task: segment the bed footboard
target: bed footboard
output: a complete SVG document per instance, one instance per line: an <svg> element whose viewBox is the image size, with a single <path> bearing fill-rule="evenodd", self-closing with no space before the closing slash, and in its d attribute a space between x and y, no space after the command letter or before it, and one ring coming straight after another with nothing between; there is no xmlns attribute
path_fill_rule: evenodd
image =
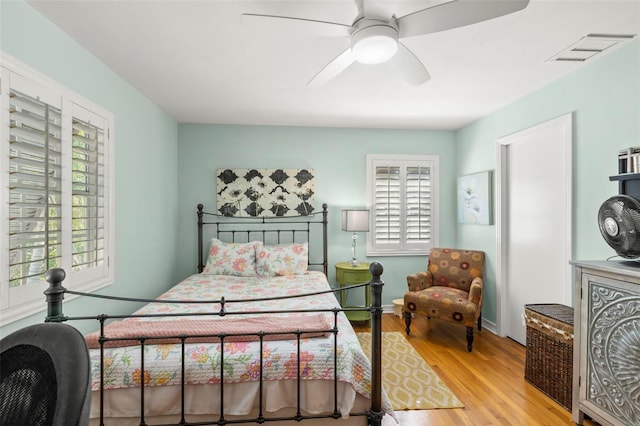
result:
<svg viewBox="0 0 640 426"><path fill-rule="evenodd" d="M382 291L384 283L381 278L383 271L382 265L374 261L370 266L372 279L369 284L372 297L372 306L364 308L371 313L371 331L372 335L371 356L371 406L365 413L350 413L354 416L366 416L368 424L374 426L380 426L385 413L383 405L382 378L381 364L382 360ZM93 297L139 302L144 300L123 298L90 294L66 290L62 284L66 275L64 270L57 267L48 271L46 276L49 286L45 292L47 304L47 311L46 322L59 322L71 320L97 320L101 322L101 339L106 340L103 335L105 318L116 318L105 315L100 315L92 317L66 317L63 312L63 299L65 294L70 294ZM291 420L300 421L308 419L327 418L336 419L340 417L336 410L325 415L301 415L298 407L298 414L294 416L285 418L279 417L279 420ZM241 420L226 419L223 415L219 420L208 423L197 423L201 424L224 424L247 423L247 419ZM261 414L258 418L251 420L262 424L268 419ZM337 320L334 327L330 331L337 337ZM141 401L144 401L144 384L140 388L142 396ZM222 299L222 311L221 315L225 315L224 310L224 299ZM331 310L335 315L343 309L335 309ZM142 416L139 423L144 425L144 416ZM183 420L178 424L185 425L189 424ZM189 336L180 335L180 339L185 339ZM142 402L141 412L144 412L144 402ZM144 343L145 337L141 335L140 340ZM301 394L298 386L298 400ZM102 400L100 416L102 420ZM334 346L334 352L337 352L337 346ZM223 391L220 398L224 398ZM103 390L100 390L101 399ZM327 290L333 292L340 290ZM228 336L222 335L223 339Z"/></svg>

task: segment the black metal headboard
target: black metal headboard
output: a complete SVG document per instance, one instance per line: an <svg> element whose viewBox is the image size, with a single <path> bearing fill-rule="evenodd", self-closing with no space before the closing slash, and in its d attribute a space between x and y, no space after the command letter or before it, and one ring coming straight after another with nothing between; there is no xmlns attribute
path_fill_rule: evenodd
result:
<svg viewBox="0 0 640 426"><path fill-rule="evenodd" d="M213 213L205 212L202 204L197 204L198 230L198 271L202 272L206 261L205 254L208 254L209 240L214 237L227 242L238 242L261 241L267 244L277 244L295 242L309 242L309 267L321 267L326 276L328 272L328 257L327 220L328 212L326 203L322 205L322 211L304 216L270 217L228 217ZM315 242L320 237L322 242L322 253L321 257L317 254L318 246ZM205 239L205 232L208 238Z"/></svg>

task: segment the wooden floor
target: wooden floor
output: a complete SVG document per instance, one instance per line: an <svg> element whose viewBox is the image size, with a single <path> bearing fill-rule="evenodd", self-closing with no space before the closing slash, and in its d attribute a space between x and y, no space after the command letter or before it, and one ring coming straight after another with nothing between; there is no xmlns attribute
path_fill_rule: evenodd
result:
<svg viewBox="0 0 640 426"><path fill-rule="evenodd" d="M404 426L445 425L572 425L571 413L524 380L525 348L511 339L499 337L488 331L475 332L473 351L469 353L466 349L466 329L461 326L437 320L428 321L424 318L416 318L413 322L408 340L466 407L457 409L418 410L397 412L399 424ZM404 321L391 314L383 314L383 331L395 331L404 332ZM396 423L386 415L383 424L387 426ZM368 328L355 324L356 331L364 331ZM598 425L586 420L585 425Z"/></svg>

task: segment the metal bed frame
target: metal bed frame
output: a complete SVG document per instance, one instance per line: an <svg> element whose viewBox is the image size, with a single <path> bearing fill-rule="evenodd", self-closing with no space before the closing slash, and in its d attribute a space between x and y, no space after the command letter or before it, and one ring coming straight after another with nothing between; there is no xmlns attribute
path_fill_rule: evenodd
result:
<svg viewBox="0 0 640 426"><path fill-rule="evenodd" d="M262 397L262 361L260 364L258 414L255 419L226 419L224 411L224 380L221 380L220 403L220 413L217 419L206 422L190 423L185 420L185 345L193 337L217 337L223 344L225 338L240 336L257 336L261 346L266 336L283 333L268 333L262 332L238 334L180 335L153 336L154 342L160 339L179 340L182 348L181 409L181 421L176 425L222 425L254 422L260 424L271 421L302 421L306 419L329 418L337 419L341 417L338 408L337 385L337 355L338 313L347 310L365 310L371 313L371 330L372 336L371 353L372 373L371 382L372 388L370 409L364 412L350 413L350 416L366 416L369 425L380 426L385 413L382 408L382 380L381 371L382 341L381 337L382 293L383 282L381 278L383 270L381 263L373 262L369 268L373 279L369 283L350 286L346 289L369 286L372 294L372 306L362 308L304 309L285 311L252 312L252 314L269 314L291 312L329 312L333 314L333 327L324 331L333 334L334 369L333 388L334 409L331 413L312 415L303 414L300 402L300 356L298 356L297 401L296 415L290 416L270 416L265 414ZM278 244L282 241L294 242L301 233L309 243L314 227L321 226L322 244L322 261L313 262L311 255L312 248L310 243L309 266L321 267L326 276L328 263L327 242L327 205L323 204L322 212L307 216L267 218L230 218L204 212L202 204L197 205L198 233L198 271L202 272L204 265L204 231L206 227L213 227L213 235L217 238L226 238L231 242L248 241L256 238ZM223 296L220 300L175 301L162 299L162 303L215 303L220 305L220 310L203 313L152 315L113 315L103 314L85 317L69 317L64 315L62 303L65 294L70 294L121 301L152 303L158 300L98 295L67 290L62 284L66 274L62 268L53 268L45 275L49 286L45 291L47 306L46 322L61 322L73 320L98 320L100 328L100 369L101 373L100 396L100 425L104 425L104 343L124 339L110 338L104 335L105 321L135 317L180 317L204 315L210 316L215 315L221 316L239 314L243 312L228 312L225 308L227 304L269 300L269 298L242 300L226 300ZM145 406L145 386L143 381L140 385L140 425L147 425L144 418ZM305 334L319 330L297 330L295 334L299 353L301 339ZM292 297L301 297L339 291L339 288L321 292L302 294ZM137 340L143 353L147 337L138 335ZM224 363L222 359L220 375L223 379ZM144 359L142 355L140 369L144 372Z"/></svg>

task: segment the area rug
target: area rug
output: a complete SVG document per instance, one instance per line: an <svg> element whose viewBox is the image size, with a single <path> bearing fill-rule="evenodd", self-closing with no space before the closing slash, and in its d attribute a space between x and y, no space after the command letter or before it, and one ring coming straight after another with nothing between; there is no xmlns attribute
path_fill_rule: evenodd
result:
<svg viewBox="0 0 640 426"><path fill-rule="evenodd" d="M442 381L431 367L421 357L400 332L383 332L382 351L382 378L383 384L394 410L418 410L446 408L460 408L464 406L460 401ZM366 355L370 357L371 349L371 333L356 333Z"/></svg>

